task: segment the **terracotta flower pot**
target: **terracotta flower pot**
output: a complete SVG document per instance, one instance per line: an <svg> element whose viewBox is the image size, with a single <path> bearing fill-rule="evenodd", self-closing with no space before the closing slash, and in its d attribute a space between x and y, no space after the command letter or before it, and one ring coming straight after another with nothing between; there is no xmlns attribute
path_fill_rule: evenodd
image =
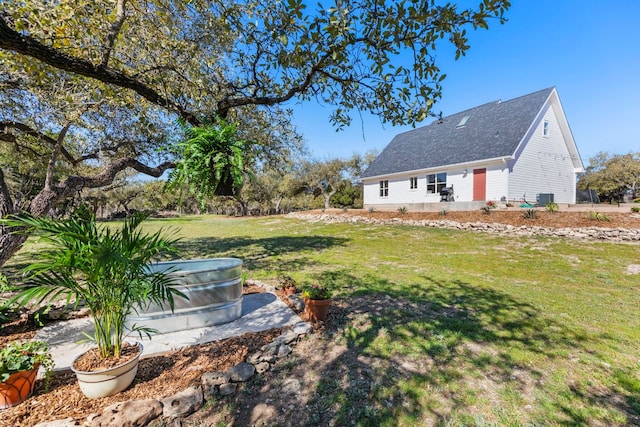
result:
<svg viewBox="0 0 640 427"><path fill-rule="evenodd" d="M325 321L330 303L331 303L331 299L324 299L320 300L310 299L305 299L305 312L307 316L309 321Z"/></svg>
<svg viewBox="0 0 640 427"><path fill-rule="evenodd" d="M34 390L39 365L35 365L33 369L14 373L4 382L0 383L0 409L5 409L17 405L21 403L31 396Z"/></svg>

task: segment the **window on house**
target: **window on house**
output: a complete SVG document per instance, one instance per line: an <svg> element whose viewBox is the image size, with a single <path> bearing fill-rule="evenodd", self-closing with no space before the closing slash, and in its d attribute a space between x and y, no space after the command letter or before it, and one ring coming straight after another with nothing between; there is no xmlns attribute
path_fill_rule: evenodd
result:
<svg viewBox="0 0 640 427"><path fill-rule="evenodd" d="M388 189L388 180L382 180L379 182L380 188L380 197L388 197L389 190Z"/></svg>
<svg viewBox="0 0 640 427"><path fill-rule="evenodd" d="M457 128L464 127L468 121L470 117L471 116L464 116L457 125Z"/></svg>
<svg viewBox="0 0 640 427"><path fill-rule="evenodd" d="M549 130L549 122L545 120L543 123L543 136L548 136Z"/></svg>
<svg viewBox="0 0 640 427"><path fill-rule="evenodd" d="M418 177L410 177L410 189L417 189L418 187Z"/></svg>
<svg viewBox="0 0 640 427"><path fill-rule="evenodd" d="M436 174L431 174L427 175L427 194L439 194L441 190L447 186L446 181L447 177L447 173L440 173Z"/></svg>

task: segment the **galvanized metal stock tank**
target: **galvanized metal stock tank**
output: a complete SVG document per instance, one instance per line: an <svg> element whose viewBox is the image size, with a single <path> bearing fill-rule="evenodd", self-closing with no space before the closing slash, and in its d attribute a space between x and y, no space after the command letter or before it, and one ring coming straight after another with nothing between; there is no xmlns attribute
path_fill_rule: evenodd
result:
<svg viewBox="0 0 640 427"><path fill-rule="evenodd" d="M138 310L126 319L129 327L135 324L155 329L159 333L166 333L227 323L240 318L242 311L242 260L234 258L213 258L211 259L185 260L156 263L150 266L151 271L171 271L167 274L175 280L175 287L188 296L189 300L179 297L174 298L174 309L173 314L167 304L163 307L153 304Z"/></svg>

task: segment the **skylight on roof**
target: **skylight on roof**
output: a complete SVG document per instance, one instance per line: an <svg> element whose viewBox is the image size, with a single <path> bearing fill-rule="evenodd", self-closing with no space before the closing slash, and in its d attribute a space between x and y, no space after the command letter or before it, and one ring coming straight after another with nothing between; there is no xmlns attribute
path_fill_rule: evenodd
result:
<svg viewBox="0 0 640 427"><path fill-rule="evenodd" d="M464 116L460 121L456 127L458 128L461 127L465 126L470 117L471 116Z"/></svg>

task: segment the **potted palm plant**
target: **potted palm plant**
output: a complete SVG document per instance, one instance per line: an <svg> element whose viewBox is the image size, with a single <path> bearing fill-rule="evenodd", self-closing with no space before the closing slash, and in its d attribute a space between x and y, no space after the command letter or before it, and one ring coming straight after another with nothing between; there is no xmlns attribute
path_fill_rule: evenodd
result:
<svg viewBox="0 0 640 427"><path fill-rule="evenodd" d="M141 343L130 344L124 340L132 331L150 336L155 330L141 326L133 325L128 332L125 328L125 319L139 307L144 307L147 303L166 304L173 310L173 296L187 297L172 286L172 279L163 271L151 271L148 264L158 257L176 254L175 240L163 236L160 231L150 234L142 233L138 228L147 216L138 213L125 220L120 229L105 226L99 227L93 214L80 212L69 219L59 220L29 216L12 217L2 223L17 228L16 232L33 233L47 244L38 252L38 261L26 267L26 287L12 300L18 304L39 303L65 298L68 303L82 301L90 310L95 325L93 336L86 336L98 346L75 359L72 366L84 394L93 399L118 393L128 387L133 380L137 371L137 362L143 350Z"/></svg>
<svg viewBox="0 0 640 427"><path fill-rule="evenodd" d="M19 404L28 398L34 391L37 373L40 367L44 368L47 380L53 366L53 360L47 343L39 340L17 340L9 343L0 350L0 410Z"/></svg>

